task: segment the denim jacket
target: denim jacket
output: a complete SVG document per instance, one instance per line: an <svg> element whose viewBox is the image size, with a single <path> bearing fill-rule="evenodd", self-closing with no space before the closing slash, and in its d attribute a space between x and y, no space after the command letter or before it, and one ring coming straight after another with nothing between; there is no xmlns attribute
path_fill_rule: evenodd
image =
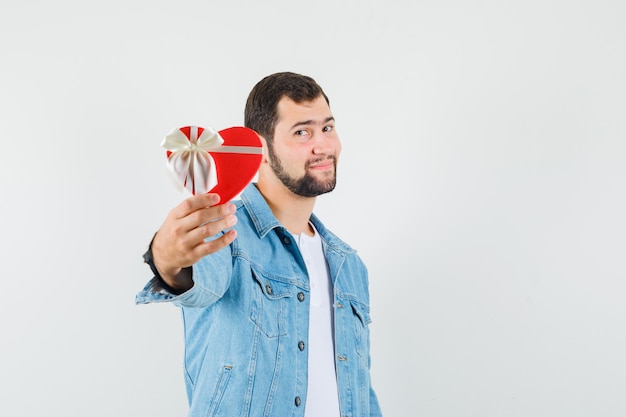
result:
<svg viewBox="0 0 626 417"><path fill-rule="evenodd" d="M181 308L184 325L185 348L184 369L191 417L303 416L306 403L307 383L307 351L298 347L307 346L310 289L305 263L294 238L276 219L255 185L250 184L235 203L237 210L237 239L227 247L198 261L192 268L194 287L179 296L169 293L160 278L154 277L136 297L137 304L170 301ZM370 381L369 334L370 315L367 269L355 251L324 227L316 216L312 215L311 220L321 237L334 289L335 353L341 415L347 417L382 416Z"/></svg>

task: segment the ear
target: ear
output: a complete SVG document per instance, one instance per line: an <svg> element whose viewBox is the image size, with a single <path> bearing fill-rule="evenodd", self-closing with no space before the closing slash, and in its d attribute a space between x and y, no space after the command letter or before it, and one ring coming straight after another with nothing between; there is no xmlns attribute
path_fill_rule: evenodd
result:
<svg viewBox="0 0 626 417"><path fill-rule="evenodd" d="M266 139L263 136L259 135L258 135L260 139L262 145L263 153L262 164L265 164L269 162L268 152L268 148Z"/></svg>

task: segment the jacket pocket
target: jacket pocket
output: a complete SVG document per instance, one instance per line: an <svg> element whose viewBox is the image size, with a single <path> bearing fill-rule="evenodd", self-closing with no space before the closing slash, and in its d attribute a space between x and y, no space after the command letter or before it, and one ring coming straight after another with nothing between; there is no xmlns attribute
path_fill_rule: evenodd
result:
<svg viewBox="0 0 626 417"><path fill-rule="evenodd" d="M216 416L220 405L229 382L232 370L232 366L228 365L223 367L222 371L217 383L207 415L209 417Z"/></svg>
<svg viewBox="0 0 626 417"><path fill-rule="evenodd" d="M253 269L252 274L254 280L250 318L263 333L268 337L272 338L282 336L287 334L286 318L289 298L291 297L292 285L271 278L258 272Z"/></svg>
<svg viewBox="0 0 626 417"><path fill-rule="evenodd" d="M355 336L356 352L363 360L368 361L369 353L369 324L371 323L370 310L368 306L355 300L350 300L350 305L353 315L353 327Z"/></svg>

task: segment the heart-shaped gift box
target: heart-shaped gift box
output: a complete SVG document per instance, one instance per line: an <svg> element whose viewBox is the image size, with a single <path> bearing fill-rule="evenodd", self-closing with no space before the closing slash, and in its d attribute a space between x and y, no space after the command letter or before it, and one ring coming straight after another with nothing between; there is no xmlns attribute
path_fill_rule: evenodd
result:
<svg viewBox="0 0 626 417"><path fill-rule="evenodd" d="M220 204L228 202L238 195L251 182L258 171L262 158L262 147L260 139L256 132L251 129L237 126L221 130L217 133L214 129L195 126L186 126L174 130L166 137L162 144L167 150L168 166L186 189L193 194L210 193L217 193L220 197Z"/></svg>

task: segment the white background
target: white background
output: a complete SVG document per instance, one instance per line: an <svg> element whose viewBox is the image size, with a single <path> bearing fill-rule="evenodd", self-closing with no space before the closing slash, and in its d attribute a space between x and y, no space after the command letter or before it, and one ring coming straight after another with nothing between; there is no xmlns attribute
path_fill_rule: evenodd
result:
<svg viewBox="0 0 626 417"><path fill-rule="evenodd" d="M626 219L626 80L626 3L620 0L430 1L122 1L1 1L0 6L0 192L0 289L0 415L5 416L184 416L187 408L182 368L182 328L178 310L170 305L134 306L134 296L151 276L140 255L169 210L185 197L167 174L161 140L172 128L194 123L219 129L242 124L245 99L255 82L272 72L289 70L313 76L327 91L344 146L336 191L318 199L317 212L331 228L357 249L369 267L371 283L373 380L386 416L471 417L626 416Z"/></svg>

